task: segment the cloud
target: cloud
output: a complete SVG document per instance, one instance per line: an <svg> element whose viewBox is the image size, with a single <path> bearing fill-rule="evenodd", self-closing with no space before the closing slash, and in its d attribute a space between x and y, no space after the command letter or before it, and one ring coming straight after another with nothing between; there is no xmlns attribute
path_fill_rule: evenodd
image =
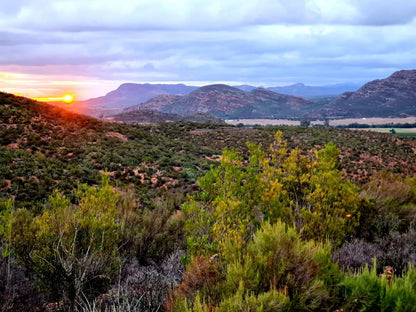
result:
<svg viewBox="0 0 416 312"><path fill-rule="evenodd" d="M234 0L212 0L208 2L204 0L153 0L131 1L95 0L59 0L53 1L45 0L7 2L6 6L2 13L3 28L9 26L20 29L36 29L40 30L77 32L84 31L114 31L179 30L189 29L200 30L214 30L257 25L274 25L341 24L364 25L387 25L408 23L412 21L416 15L416 3L411 0L390 1L386 0L290 0L250 0L246 1Z"/></svg>
<svg viewBox="0 0 416 312"><path fill-rule="evenodd" d="M416 43L413 36L416 25L416 2L408 0L393 1L389 0L246 0L212 0L208 2L200 0L147 0L137 1L89 0L23 0L6 2L0 11L0 72L33 75L34 79L49 78L56 80L61 75L63 81L75 81L75 77L81 81L107 81L101 85L113 85L112 81L154 82L159 81L238 81L244 83L275 85L281 83L302 82L312 84L351 81L365 81L386 76L399 69L412 67L416 62Z"/></svg>

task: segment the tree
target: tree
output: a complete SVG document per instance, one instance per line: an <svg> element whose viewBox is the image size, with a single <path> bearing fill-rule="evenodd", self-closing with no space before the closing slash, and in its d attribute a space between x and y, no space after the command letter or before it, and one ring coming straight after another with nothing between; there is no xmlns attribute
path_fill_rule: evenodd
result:
<svg viewBox="0 0 416 312"><path fill-rule="evenodd" d="M235 247L242 246L263 221L275 222L279 219L297 228L304 238L312 238L322 241L329 239L336 247L340 245L348 233L358 226L359 208L358 187L348 180L344 179L339 168L339 151L333 143L328 143L322 151L312 151L305 155L298 148L288 152L285 142L281 139L281 133L276 133L275 141L270 147L268 153L264 152L261 145L249 144L249 158L245 160L234 150L224 150L220 165L214 168L204 177L198 181L202 193L196 196L184 207L184 215L188 219L187 224L189 236L188 241L204 241L210 248L205 248L200 244L194 249L198 254L210 249L214 252L220 252L225 238L233 237ZM203 226L198 220L205 220ZM204 238L197 236L203 232Z"/></svg>
<svg viewBox="0 0 416 312"><path fill-rule="evenodd" d="M303 127L309 127L311 123L310 120L305 119L301 119L303 120L300 120L300 126Z"/></svg>
<svg viewBox="0 0 416 312"><path fill-rule="evenodd" d="M337 248L358 225L360 202L358 195L359 188L344 178L339 168L339 151L333 143L328 143L323 150L303 153L298 149L288 150L279 131L266 153L260 145L248 143L249 154L246 159L239 155L237 150L224 150L219 166L213 167L206 176L198 180L201 192L193 196L184 204L185 230L188 236L188 251L191 256L187 272L195 278L186 277L178 289L182 291L171 296L174 303L169 305L178 311L238 311L238 307L247 306L249 311L256 306L267 311L277 307L284 310L301 311L307 309L330 309L332 297L331 292L336 291L340 273L336 264L332 262L329 242ZM201 274L201 267L206 269Z"/></svg>

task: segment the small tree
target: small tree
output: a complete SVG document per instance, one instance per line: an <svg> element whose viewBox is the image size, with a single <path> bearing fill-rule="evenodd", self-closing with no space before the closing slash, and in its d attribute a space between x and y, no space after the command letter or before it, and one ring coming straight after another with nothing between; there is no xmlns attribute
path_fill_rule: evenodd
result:
<svg viewBox="0 0 416 312"><path fill-rule="evenodd" d="M303 127L309 127L311 123L310 120L305 119L301 119L303 120L300 120L300 126Z"/></svg>

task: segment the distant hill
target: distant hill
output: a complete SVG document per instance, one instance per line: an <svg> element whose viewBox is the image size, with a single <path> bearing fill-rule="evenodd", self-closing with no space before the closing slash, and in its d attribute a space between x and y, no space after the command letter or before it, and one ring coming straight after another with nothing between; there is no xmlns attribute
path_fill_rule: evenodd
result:
<svg viewBox="0 0 416 312"><path fill-rule="evenodd" d="M184 95L196 89L198 87L189 86L182 84L144 84L126 83L119 86L117 89L110 92L103 96L83 101L79 101L75 103L78 108L82 108L82 112L93 116L108 115L119 113L124 108L136 104L144 102L159 95L165 94Z"/></svg>
<svg viewBox="0 0 416 312"><path fill-rule="evenodd" d="M144 109L157 110L157 108L150 106L160 106L162 102L171 102L177 99L176 96L185 95L199 88L182 84L147 84L124 83L115 90L108 93L104 96L76 102L77 111L95 117L105 117L115 115L126 111L123 109L129 107L130 110ZM343 84L314 87L299 83L291 86L279 87L270 87L265 89L278 93L303 97L313 97L336 96L346 91L355 91L359 86ZM240 85L234 87L246 92L250 92L259 88L249 85ZM157 99L151 101L146 105L142 105L147 101L156 97Z"/></svg>
<svg viewBox="0 0 416 312"><path fill-rule="evenodd" d="M366 84L357 91L344 93L329 103L328 108L328 115L334 115L348 117L394 117L410 115L415 117L416 113L416 70L402 70L394 73L387 78L372 81Z"/></svg>
<svg viewBox="0 0 416 312"><path fill-rule="evenodd" d="M278 93L297 96L302 97L311 98L320 97L337 96L347 91L355 91L362 85L354 84L340 84L317 86L308 86L302 83L298 83L292 85L280 87L271 87L267 89Z"/></svg>
<svg viewBox="0 0 416 312"><path fill-rule="evenodd" d="M172 103L173 103L181 98L181 96L177 95L163 94L150 99L145 102L134 105L128 107L123 109L123 113L128 112L140 110L147 110L160 111L162 106L163 107Z"/></svg>
<svg viewBox="0 0 416 312"><path fill-rule="evenodd" d="M186 95L177 97L169 96L159 96L146 102L126 110L143 109L151 109L166 113L185 115L191 115L197 113L205 113L222 118L271 118L294 117L300 114L303 109L312 102L298 97L280 94L261 88L254 89L250 92L246 92L231 86L220 84L215 84L199 88Z"/></svg>
<svg viewBox="0 0 416 312"><path fill-rule="evenodd" d="M356 91L362 84L355 84L351 83L327 85L317 86L309 86L302 83L296 83L296 84L285 86L268 87L264 89L266 89L274 92L288 95L292 95L300 97L308 98L325 97L337 96L345 92L350 91ZM234 87L244 91L249 92L257 88L255 86L247 85L238 85Z"/></svg>

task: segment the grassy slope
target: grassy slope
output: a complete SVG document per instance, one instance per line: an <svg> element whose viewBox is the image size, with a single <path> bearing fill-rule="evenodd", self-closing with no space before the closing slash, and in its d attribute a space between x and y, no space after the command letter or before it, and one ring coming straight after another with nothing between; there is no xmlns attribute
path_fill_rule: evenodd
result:
<svg viewBox="0 0 416 312"><path fill-rule="evenodd" d="M186 123L167 123L145 126L101 122L95 119L67 112L49 105L6 94L0 92L0 197L15 197L17 206L39 207L55 187L69 195L79 182L91 184L99 184L100 172L107 171L118 186L133 185L144 206L151 205L154 198L160 196L172 196L180 202L185 194L195 189L196 178L204 174L214 162L208 158L220 154L224 147L238 147L244 154L246 141L261 142L266 148L273 139L274 132L282 130L290 148L298 146L305 150L322 147L326 142L333 141L341 150L341 166L348 175L358 181L365 182L374 170L385 169L411 175L416 173L415 141L397 138L387 134L327 128L309 128L291 127L243 129L221 125Z"/></svg>

